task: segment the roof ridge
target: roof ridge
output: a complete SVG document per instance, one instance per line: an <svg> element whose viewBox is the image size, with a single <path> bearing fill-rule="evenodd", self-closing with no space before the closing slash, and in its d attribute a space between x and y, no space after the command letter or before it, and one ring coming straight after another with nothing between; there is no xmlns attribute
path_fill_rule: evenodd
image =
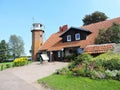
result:
<svg viewBox="0 0 120 90"><path fill-rule="evenodd" d="M98 46L103 46L110 45L114 45L116 43L108 43L106 44L100 44L88 45L86 47Z"/></svg>

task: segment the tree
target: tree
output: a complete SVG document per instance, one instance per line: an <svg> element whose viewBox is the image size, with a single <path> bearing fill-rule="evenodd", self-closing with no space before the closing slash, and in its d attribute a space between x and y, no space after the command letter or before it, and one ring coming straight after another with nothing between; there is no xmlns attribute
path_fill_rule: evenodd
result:
<svg viewBox="0 0 120 90"><path fill-rule="evenodd" d="M84 24L82 25L87 25L98 22L106 20L108 18L105 14L105 13L97 11L89 15L85 15L85 16L82 20Z"/></svg>
<svg viewBox="0 0 120 90"><path fill-rule="evenodd" d="M106 30L100 30L98 36L95 41L96 44L111 43L120 43L120 24L113 23L113 25L109 28Z"/></svg>
<svg viewBox="0 0 120 90"><path fill-rule="evenodd" d="M24 43L21 37L20 36L12 35L11 34L9 41L9 46L11 50L11 54L12 54L14 58L16 57L20 57L23 53L24 55Z"/></svg>
<svg viewBox="0 0 120 90"><path fill-rule="evenodd" d="M10 56L9 49L8 45L5 40L2 40L0 43L0 62L2 62L9 58Z"/></svg>

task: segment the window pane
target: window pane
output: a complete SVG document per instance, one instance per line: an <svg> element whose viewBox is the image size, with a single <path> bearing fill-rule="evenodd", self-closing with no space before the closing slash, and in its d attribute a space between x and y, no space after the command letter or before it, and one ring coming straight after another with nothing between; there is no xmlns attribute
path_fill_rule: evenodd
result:
<svg viewBox="0 0 120 90"><path fill-rule="evenodd" d="M80 34L78 32L76 35L75 33L75 38L76 40L80 40Z"/></svg>
<svg viewBox="0 0 120 90"><path fill-rule="evenodd" d="M71 41L71 35L67 35L67 41Z"/></svg>
<svg viewBox="0 0 120 90"><path fill-rule="evenodd" d="M60 51L58 51L58 57L60 57Z"/></svg>

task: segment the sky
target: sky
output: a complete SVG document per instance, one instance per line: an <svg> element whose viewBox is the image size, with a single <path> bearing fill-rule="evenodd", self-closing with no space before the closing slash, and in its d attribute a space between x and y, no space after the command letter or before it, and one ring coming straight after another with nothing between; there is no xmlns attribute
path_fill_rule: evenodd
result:
<svg viewBox="0 0 120 90"><path fill-rule="evenodd" d="M29 50L31 49L32 41L32 33L31 35L32 25L34 23L40 23L44 25L44 32L45 30L44 37L44 41L48 39L52 33L54 33L58 31L60 26L67 24L70 28L71 26L78 27L79 27L83 25L82 19L83 19L85 15L90 14L96 11L99 11L105 13L109 18L107 19L117 18L115 17L120 17L120 0L0 0L0 40L4 40L9 43L9 39L11 35L14 35L21 36L25 44L24 46L25 48L25 53L26 55L30 55Z"/></svg>

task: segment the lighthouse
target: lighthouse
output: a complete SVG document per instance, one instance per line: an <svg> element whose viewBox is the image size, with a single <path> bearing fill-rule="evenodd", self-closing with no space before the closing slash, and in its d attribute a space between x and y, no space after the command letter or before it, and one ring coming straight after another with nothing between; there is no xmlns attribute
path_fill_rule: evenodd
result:
<svg viewBox="0 0 120 90"><path fill-rule="evenodd" d="M39 23L33 23L33 27L31 31L32 33L32 60L35 61L37 60L37 54L40 48L43 44L43 33L44 35L43 25Z"/></svg>

